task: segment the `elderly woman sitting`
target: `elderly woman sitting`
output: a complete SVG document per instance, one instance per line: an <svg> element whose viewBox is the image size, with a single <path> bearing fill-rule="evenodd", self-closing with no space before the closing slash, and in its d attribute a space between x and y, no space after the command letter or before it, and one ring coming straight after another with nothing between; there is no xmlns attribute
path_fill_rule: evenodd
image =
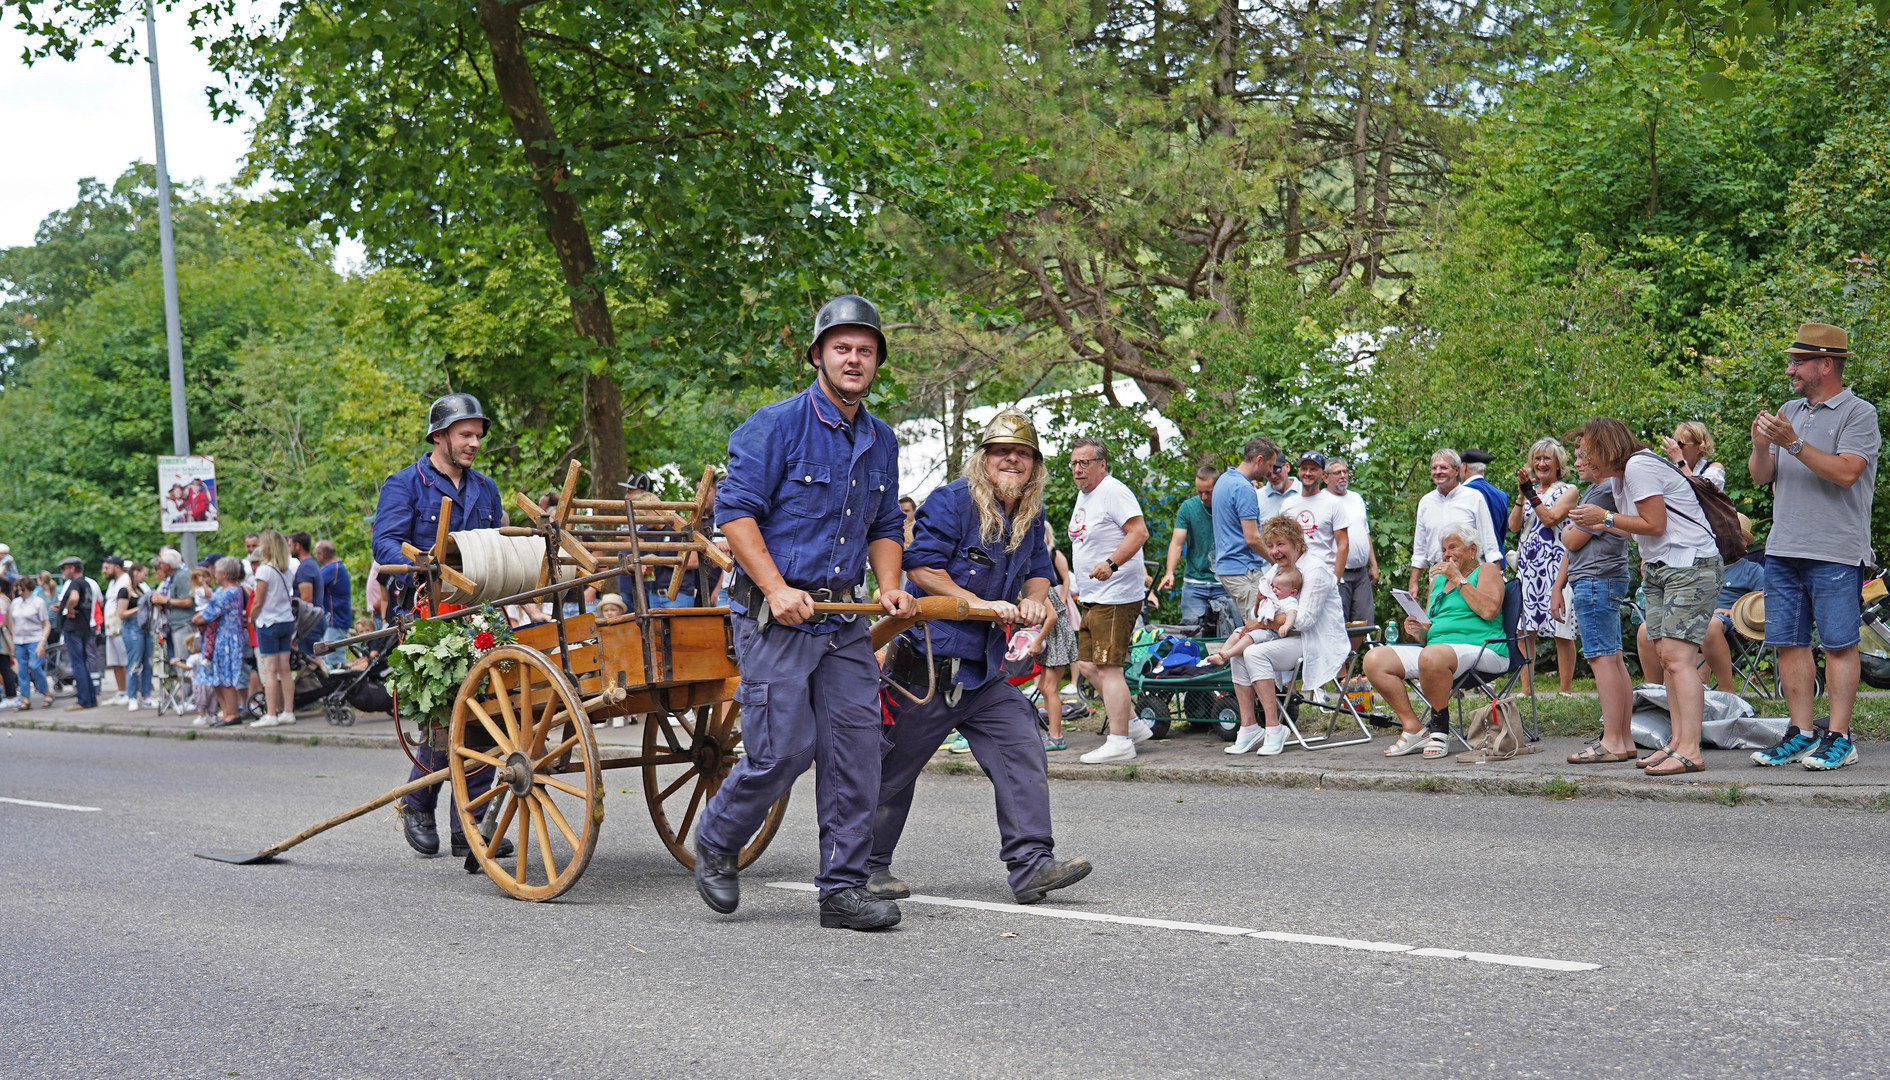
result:
<svg viewBox="0 0 1890 1080"><path fill-rule="evenodd" d="M1295 667L1305 659L1303 685L1315 688L1336 677L1350 651L1337 581L1327 560L1308 554L1304 532L1298 522L1280 515L1265 522L1259 532L1260 543L1272 564L1264 580L1260 603L1267 604L1273 577L1286 567L1294 567L1302 578L1297 592L1297 609L1284 636L1242 646L1245 631L1226 643L1237 648L1207 657L1209 663L1227 662L1243 706L1242 724L1234 744L1225 752L1239 755L1259 745L1260 755L1276 755L1284 750L1285 732L1280 720L1277 685L1281 678L1290 683ZM1251 714L1251 702L1256 696L1264 715L1264 732ZM1243 630L1260 629L1255 621Z"/></svg>
<svg viewBox="0 0 1890 1080"><path fill-rule="evenodd" d="M1448 704L1455 679L1473 669L1491 675L1508 668L1508 650L1502 643L1485 644L1503 637L1502 619L1505 585L1500 569L1481 561L1474 531L1467 524L1447 531L1441 539L1442 560L1430 568L1429 627L1407 617L1404 632L1422 644L1381 646L1368 652L1363 669L1376 691L1384 696L1404 729L1398 741L1385 751L1386 756L1403 756L1422 748L1424 758L1442 758L1449 750ZM1429 731L1416 715L1405 687L1405 679L1418 678L1420 690L1430 707Z"/></svg>

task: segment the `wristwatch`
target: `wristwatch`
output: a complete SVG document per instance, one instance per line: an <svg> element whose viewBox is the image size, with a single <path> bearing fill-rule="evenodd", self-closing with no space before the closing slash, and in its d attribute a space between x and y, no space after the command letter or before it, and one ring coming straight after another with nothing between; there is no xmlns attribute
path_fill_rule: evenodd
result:
<svg viewBox="0 0 1890 1080"><path fill-rule="evenodd" d="M1117 562L1111 558L1104 560L1111 569L1112 573L1119 572L1121 568Z"/></svg>
<svg viewBox="0 0 1890 1080"><path fill-rule="evenodd" d="M1607 529L1612 528L1614 524L1614 518L1615 516L1613 512L1605 512L1602 521L1602 528Z"/></svg>
<svg viewBox="0 0 1890 1080"><path fill-rule="evenodd" d="M1804 441L1801 437L1783 447L1787 453L1795 457L1799 455L1804 446Z"/></svg>

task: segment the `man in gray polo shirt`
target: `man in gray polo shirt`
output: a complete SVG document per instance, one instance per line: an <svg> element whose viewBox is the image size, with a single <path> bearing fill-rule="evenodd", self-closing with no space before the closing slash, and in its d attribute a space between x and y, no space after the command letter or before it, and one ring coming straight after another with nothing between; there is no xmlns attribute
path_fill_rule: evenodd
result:
<svg viewBox="0 0 1890 1080"><path fill-rule="evenodd" d="M1749 471L1756 484L1774 484L1773 527L1766 544L1766 644L1778 650L1780 678L1792 722L1777 746L1753 753L1755 764L1773 766L1801 760L1807 769L1831 771L1859 760L1849 729L1860 672L1860 592L1866 569L1873 561L1869 533L1873 492L1881 441L1876 408L1842 385L1849 354L1845 330L1828 324L1806 323L1788 350L1786 371L1799 397L1785 403L1776 414L1762 410L1753 421ZM1827 730L1813 729L1815 677L1812 638L1814 625L1824 650L1830 724Z"/></svg>

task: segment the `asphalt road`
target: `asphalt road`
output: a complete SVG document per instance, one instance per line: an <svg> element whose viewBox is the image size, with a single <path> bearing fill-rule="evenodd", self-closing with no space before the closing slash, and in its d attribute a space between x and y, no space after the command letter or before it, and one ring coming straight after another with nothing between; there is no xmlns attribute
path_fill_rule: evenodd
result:
<svg viewBox="0 0 1890 1080"><path fill-rule="evenodd" d="M283 865L236 867L189 858L190 850L260 847L395 785L405 763L383 751L12 731L0 736L0 797L101 808L91 813L0 803L0 1076L35 1077L744 1077L1873 1076L1890 1069L1890 950L1886 950L1886 816L1859 811L1067 781L1052 784L1061 853L1089 855L1098 871L1045 908L1598 964L1597 970L1557 971L1155 927L909 903L898 929L873 935L819 929L812 895L763 885L811 880L816 852L806 780L772 849L745 875L742 910L715 917L653 836L633 773L610 773L609 819L587 876L559 903L513 902L450 859L415 859L382 811L303 845ZM987 785L979 778L925 776L897 869L924 895L1008 904Z"/></svg>

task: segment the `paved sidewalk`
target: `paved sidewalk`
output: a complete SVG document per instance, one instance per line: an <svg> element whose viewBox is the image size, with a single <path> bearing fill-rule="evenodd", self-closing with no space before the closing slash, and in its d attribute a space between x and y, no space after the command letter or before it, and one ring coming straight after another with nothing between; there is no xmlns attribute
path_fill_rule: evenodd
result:
<svg viewBox="0 0 1890 1080"><path fill-rule="evenodd" d="M1862 742L1859 763L1835 772L1813 772L1796 765L1765 769L1750 764L1749 751L1707 750L1703 773L1650 779L1631 764L1584 766L1567 764L1566 757L1586 744L1584 739L1550 737L1537 744L1541 751L1496 764L1460 764L1452 757L1428 762L1418 755L1387 759L1382 753L1395 737L1375 729L1372 743L1310 751L1292 745L1280 756L1228 755L1219 735L1180 724L1168 739L1143 742L1133 765L1084 765L1078 757L1103 742L1092 730L1068 732L1069 749L1048 755L1052 778L1430 792L1445 794L1503 794L1561 798L1613 797L1890 810L1890 743ZM203 729L193 727L190 717L103 705L91 710L65 711L63 698L51 709L0 713L0 727L159 737L225 739L397 750L391 717L359 714L352 726L330 726L318 710L304 710L291 727ZM938 752L927 769L935 773L980 774L973 756ZM600 745L639 747L642 727L632 721L622 728L597 728Z"/></svg>

